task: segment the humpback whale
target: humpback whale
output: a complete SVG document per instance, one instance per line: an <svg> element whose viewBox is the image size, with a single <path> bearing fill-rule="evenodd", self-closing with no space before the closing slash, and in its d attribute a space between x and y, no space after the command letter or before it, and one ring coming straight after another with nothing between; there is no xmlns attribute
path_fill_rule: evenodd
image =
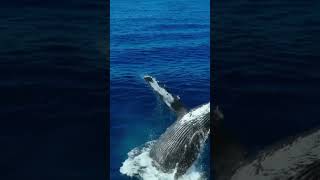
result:
<svg viewBox="0 0 320 180"><path fill-rule="evenodd" d="M177 120L160 136L151 149L150 156L154 160L154 165L164 172L167 172L176 168L175 178L177 178L185 173L197 158L200 152L201 147L207 138L210 131L210 102L195 108L188 110L181 101L179 96L174 96L163 87L160 86L155 78L147 75L143 78L160 97L164 102L177 116ZM218 109L215 109L213 113L216 119L221 118L221 114Z"/></svg>
<svg viewBox="0 0 320 180"><path fill-rule="evenodd" d="M320 129L318 128L304 133L277 143L268 147L256 154L252 155L246 155L244 147L237 143L235 139L228 136L225 129L222 129L222 125L218 124L214 130L213 139L213 164L214 176L216 180L316 180L320 179Z"/></svg>

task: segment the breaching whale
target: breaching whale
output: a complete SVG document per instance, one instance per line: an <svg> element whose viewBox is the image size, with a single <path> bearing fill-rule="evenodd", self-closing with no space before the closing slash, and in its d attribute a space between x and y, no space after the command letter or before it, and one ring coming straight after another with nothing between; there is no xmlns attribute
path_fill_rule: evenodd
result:
<svg viewBox="0 0 320 180"><path fill-rule="evenodd" d="M197 158L201 148L207 138L210 131L210 102L190 110L185 107L181 101L179 96L174 96L168 92L165 88L160 86L155 78L148 76L144 76L145 80L160 97L169 108L177 114L177 119L160 137L153 146L150 152L150 156L154 161L154 165L164 172L167 172L176 168L176 178L184 174ZM215 118L222 118L217 108L212 114L216 114Z"/></svg>
<svg viewBox="0 0 320 180"><path fill-rule="evenodd" d="M228 134L220 123L213 131L213 161L214 179L217 180L316 180L320 179L320 130L319 128L311 130L302 134L281 141L264 149L258 153L251 155L246 154L244 147L237 143L237 141Z"/></svg>

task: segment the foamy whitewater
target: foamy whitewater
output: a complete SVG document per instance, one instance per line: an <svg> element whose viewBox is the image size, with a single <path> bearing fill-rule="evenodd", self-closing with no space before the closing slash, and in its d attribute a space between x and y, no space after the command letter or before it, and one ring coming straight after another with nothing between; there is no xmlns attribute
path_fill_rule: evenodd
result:
<svg viewBox="0 0 320 180"><path fill-rule="evenodd" d="M128 153L128 159L125 160L120 170L121 173L130 177L135 177L139 179L148 180L174 180L174 175L176 171L177 170L173 170L173 171L169 173L165 173L159 170L153 165L153 161L151 157L150 159L149 153L153 144L155 143L155 141L151 141L146 143L143 147L139 147L135 148ZM204 175L201 171L196 165L197 163L195 162L184 175L179 178L179 180L206 180L205 176Z"/></svg>

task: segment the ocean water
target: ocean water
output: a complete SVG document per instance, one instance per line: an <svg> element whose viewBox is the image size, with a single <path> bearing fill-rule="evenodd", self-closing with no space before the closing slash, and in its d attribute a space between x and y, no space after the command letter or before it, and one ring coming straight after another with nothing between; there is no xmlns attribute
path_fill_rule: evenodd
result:
<svg viewBox="0 0 320 180"><path fill-rule="evenodd" d="M133 149L141 146L147 142L158 138L165 129L175 121L175 117L154 93L143 80L143 76L148 74L153 76L170 90L174 95L179 95L187 107L191 108L208 102L210 97L210 14L209 1L181 0L176 1L164 0L153 0L149 1L139 0L132 1L126 0L111 0L110 23L110 98L110 178L114 180L131 179L120 173L120 168L128 157L128 153ZM209 173L209 149L207 145L197 166L199 172Z"/></svg>
<svg viewBox="0 0 320 180"><path fill-rule="evenodd" d="M0 104L0 142L1 146L0 155L1 179L95 179L105 179L105 156L105 125L107 104L106 91L107 84L106 74L107 70L106 63L106 34L107 30L106 21L106 1L43 1L37 0L25 1L12 0L1 3L0 12L0 93L1 97Z"/></svg>
<svg viewBox="0 0 320 180"><path fill-rule="evenodd" d="M41 179L103 179L105 171L105 132L106 106L106 35L105 1L19 1L13 0L1 4L0 33L1 38L0 49L1 58L0 75L1 112L0 139L2 146L0 152L2 172L5 177ZM229 1L213 1L213 20L214 100L223 110L228 127L251 151L255 151L278 140L320 125L318 110L320 99L320 60L319 44L320 40L320 5L318 1L274 1L227 0ZM111 102L110 171L112 179L128 179L119 170L128 153L134 148L156 138L175 118L156 97L142 79L143 74L151 74L166 85L174 94L178 94L188 107L193 107L208 101L210 96L209 83L209 1L140 1L112 0L111 5ZM203 154L203 172L208 171L207 153Z"/></svg>
<svg viewBox="0 0 320 180"><path fill-rule="evenodd" d="M232 0L230 1L214 1L212 19L213 25L213 37L214 82L214 98L224 112L226 125L242 143L248 146L250 151L256 151L277 141L319 126L320 122L319 112L320 98L320 53L319 49L320 35L320 1L292 1L286 0L278 1L274 0L264 1Z"/></svg>

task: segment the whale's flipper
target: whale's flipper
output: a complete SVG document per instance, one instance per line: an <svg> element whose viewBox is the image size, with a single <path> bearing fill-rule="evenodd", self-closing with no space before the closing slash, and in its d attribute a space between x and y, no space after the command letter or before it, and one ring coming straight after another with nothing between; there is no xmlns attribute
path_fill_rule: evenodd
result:
<svg viewBox="0 0 320 180"><path fill-rule="evenodd" d="M179 96L174 96L168 92L165 88L160 86L155 78L147 75L143 77L145 78L144 79L152 88L161 98L170 109L177 113L178 116L181 116L187 113L187 110L183 104L180 100Z"/></svg>

